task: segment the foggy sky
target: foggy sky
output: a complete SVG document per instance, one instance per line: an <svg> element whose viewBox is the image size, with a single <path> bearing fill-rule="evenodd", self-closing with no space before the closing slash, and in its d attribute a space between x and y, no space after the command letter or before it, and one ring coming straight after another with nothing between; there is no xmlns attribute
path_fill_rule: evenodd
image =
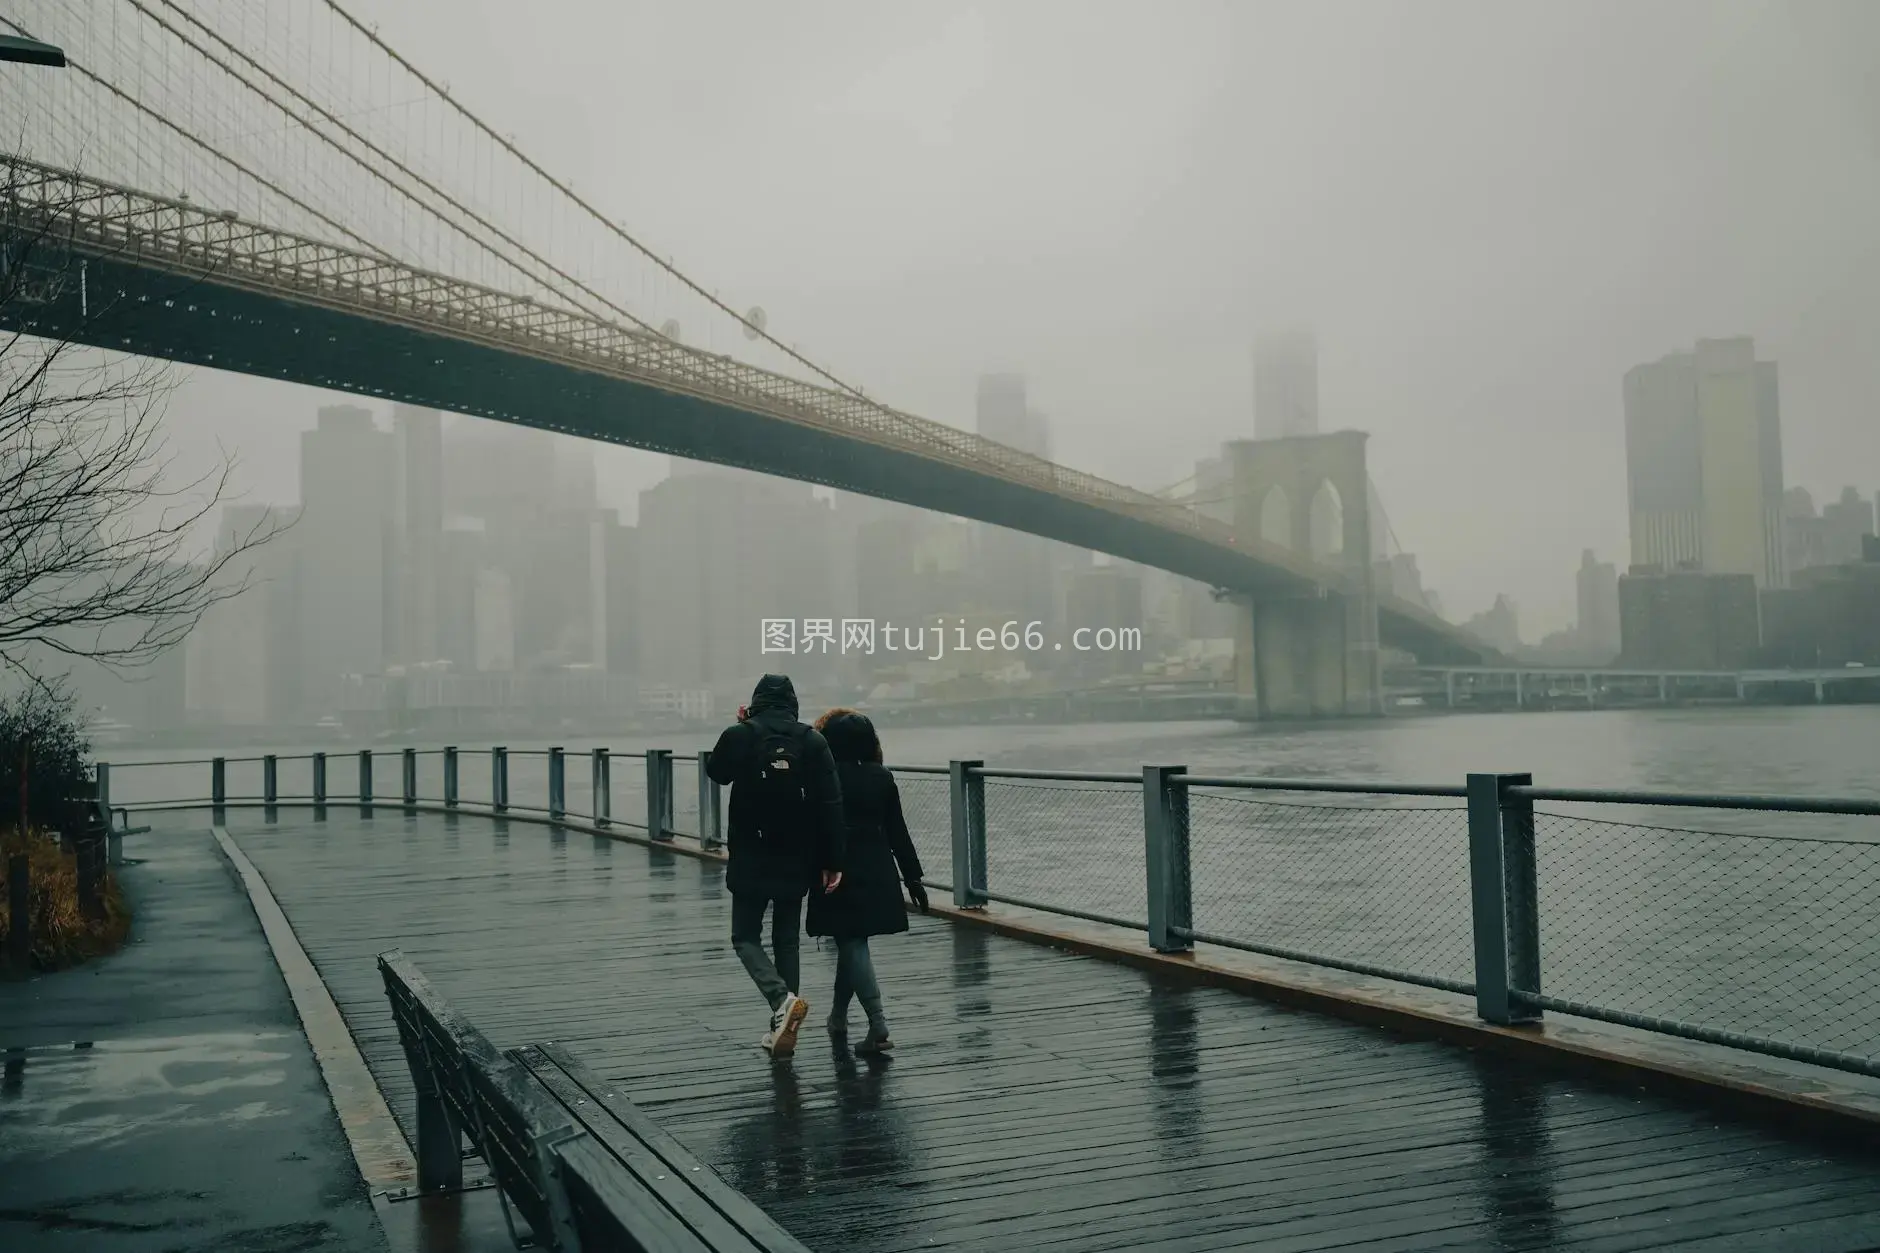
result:
<svg viewBox="0 0 1880 1253"><path fill-rule="evenodd" d="M1063 462L1152 489L1177 481L1223 439L1252 435L1251 337L1267 324L1307 323L1319 332L1323 425L1372 431L1371 463L1397 535L1458 618L1513 593L1530 639L1573 618L1572 571L1584 546L1624 566L1627 548L1620 378L1628 367L1709 337L1749 334L1781 365L1786 477L1823 495L1880 482L1880 4L1683 1L1527 3L1012 0L996 4L537 1L522 11L501 0L356 0L392 44L737 307L764 305L774 331L900 408L970 427L975 374L990 367L1026 370ZM308 390L195 371L171 402L172 427L186 448L234 447L250 499L293 501L297 439L322 397ZM606 451L602 494L621 506L663 474L663 457Z"/></svg>

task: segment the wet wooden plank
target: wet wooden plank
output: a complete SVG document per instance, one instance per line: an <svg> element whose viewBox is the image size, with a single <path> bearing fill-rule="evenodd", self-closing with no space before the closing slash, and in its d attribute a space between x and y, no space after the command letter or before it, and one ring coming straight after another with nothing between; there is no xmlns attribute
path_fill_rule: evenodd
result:
<svg viewBox="0 0 1880 1253"><path fill-rule="evenodd" d="M407 817L384 809L373 815L291 816L275 827L238 819L237 838L267 877L401 1119L410 1126L411 1090L371 956L402 947L465 1015L501 1046L557 1039L812 1248L884 1251L921 1248L1155 1249L1628 1249L1710 1246L1850 1253L1880 1244L1880 1158L1865 1150L1792 1138L1715 1112L1598 1085L1533 1074L1446 1045L1409 1040L926 919L874 946L898 1050L888 1061L859 1061L821 1035L834 955L806 945L802 965L812 1015L795 1060L773 1064L755 1048L766 1008L731 952L721 868L680 855L478 818Z"/></svg>

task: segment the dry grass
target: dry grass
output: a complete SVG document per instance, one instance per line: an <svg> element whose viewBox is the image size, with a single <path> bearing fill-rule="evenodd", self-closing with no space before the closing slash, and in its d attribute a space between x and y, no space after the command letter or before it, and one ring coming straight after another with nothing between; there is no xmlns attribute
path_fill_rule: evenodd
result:
<svg viewBox="0 0 1880 1253"><path fill-rule="evenodd" d="M39 834L22 837L16 830L0 834L0 960L4 960L4 942L12 926L7 866L14 854L25 852L29 858L30 914L32 921L31 969L44 972L62 969L112 952L122 945L130 928L131 914L115 878L107 867L103 892L104 916L96 921L83 916L78 905L77 856L62 851L58 839Z"/></svg>

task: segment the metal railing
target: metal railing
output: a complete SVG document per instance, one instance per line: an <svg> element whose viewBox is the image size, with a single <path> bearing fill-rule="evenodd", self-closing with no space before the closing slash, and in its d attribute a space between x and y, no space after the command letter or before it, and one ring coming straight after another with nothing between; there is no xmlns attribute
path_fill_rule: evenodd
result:
<svg viewBox="0 0 1880 1253"><path fill-rule="evenodd" d="M1517 1027L1551 1011L1880 1078L1880 807L1878 800L1539 788L1528 775L1471 774L1459 786L1195 776L1180 766L1151 766L1138 773L1011 770L963 759L944 766L895 766L903 810L928 883L970 911L1001 903L1140 930L1154 950L1173 954L1211 945L1470 996L1483 1021ZM457 748L353 754L342 771L323 754L110 765L100 771L100 802L122 808L311 804L461 808L636 830L656 841L693 840L706 849L723 846L722 789L708 777L709 753L583 751L585 767L569 772L567 751L492 748L472 765ZM168 792L188 793L175 772L208 767L209 795L126 794L126 775L169 771Z"/></svg>

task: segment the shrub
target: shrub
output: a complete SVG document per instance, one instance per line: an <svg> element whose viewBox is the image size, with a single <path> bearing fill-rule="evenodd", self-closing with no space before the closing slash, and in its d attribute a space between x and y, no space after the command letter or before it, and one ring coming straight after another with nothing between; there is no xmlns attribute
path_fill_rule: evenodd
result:
<svg viewBox="0 0 1880 1253"><path fill-rule="evenodd" d="M17 826L23 798L27 828L42 830L55 828L64 818L64 804L77 788L90 782L89 748L72 697L57 687L34 684L0 698L0 826ZM26 765L26 790L22 799L21 766Z"/></svg>
<svg viewBox="0 0 1880 1253"><path fill-rule="evenodd" d="M15 854L25 853L29 866L31 935L30 964L35 971L58 970L116 950L124 942L132 917L114 877L107 870L102 890L103 910L100 919L86 918L79 906L76 854L63 851L57 839L37 832L24 834L12 830L0 836L0 940L11 935L9 866Z"/></svg>

